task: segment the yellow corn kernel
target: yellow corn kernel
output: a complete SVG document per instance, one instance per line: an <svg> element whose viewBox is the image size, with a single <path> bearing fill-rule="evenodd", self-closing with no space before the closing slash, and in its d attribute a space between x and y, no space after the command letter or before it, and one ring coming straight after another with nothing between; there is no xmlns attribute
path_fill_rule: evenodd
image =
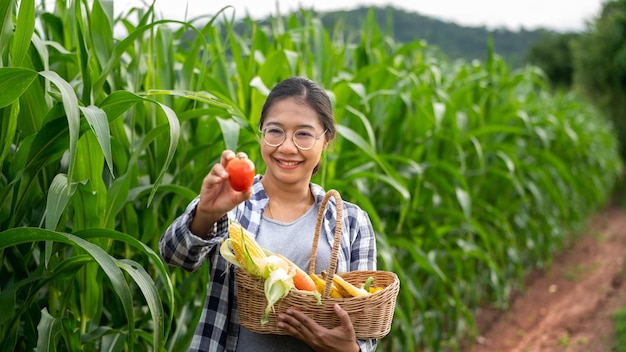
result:
<svg viewBox="0 0 626 352"><path fill-rule="evenodd" d="M235 221L231 221L229 225L229 243L236 258L240 266L244 267L251 275L257 276L261 276L265 265L265 259L267 256L263 249L255 240L248 231Z"/></svg>

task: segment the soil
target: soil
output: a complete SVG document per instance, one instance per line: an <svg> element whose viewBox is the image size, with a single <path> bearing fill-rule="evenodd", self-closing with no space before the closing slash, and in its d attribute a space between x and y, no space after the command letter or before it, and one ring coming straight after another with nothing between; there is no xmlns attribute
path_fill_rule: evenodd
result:
<svg viewBox="0 0 626 352"><path fill-rule="evenodd" d="M614 200L591 219L584 234L578 236L562 253L555 257L552 264L547 269L534 271L526 278L524 291L516 294L512 297L509 309L505 311L485 307L478 311L476 318L479 334L472 346L462 348L463 352L552 352L556 351L579 352L614 352L614 338L612 314L626 306L626 210Z"/></svg>

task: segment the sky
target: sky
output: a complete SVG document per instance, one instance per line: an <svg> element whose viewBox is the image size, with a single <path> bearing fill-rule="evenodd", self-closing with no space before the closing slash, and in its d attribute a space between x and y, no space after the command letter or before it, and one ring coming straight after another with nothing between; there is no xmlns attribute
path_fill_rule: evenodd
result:
<svg viewBox="0 0 626 352"><path fill-rule="evenodd" d="M233 6L236 17L242 17L249 13L252 18L262 18L278 14L277 7L282 14L301 8L303 3L306 9L312 8L317 11L340 10L352 9L356 7L373 5L382 6L390 5L398 8L466 26L485 26L492 29L503 28L512 30L545 28L562 31L580 31L586 29L586 24L599 14L604 0L427 0L318 0L312 1L288 0L156 0L155 7L160 18L183 20L190 19L200 15L213 15L226 6ZM114 0L116 13L125 12L131 7L139 7L146 3L152 3L152 0Z"/></svg>

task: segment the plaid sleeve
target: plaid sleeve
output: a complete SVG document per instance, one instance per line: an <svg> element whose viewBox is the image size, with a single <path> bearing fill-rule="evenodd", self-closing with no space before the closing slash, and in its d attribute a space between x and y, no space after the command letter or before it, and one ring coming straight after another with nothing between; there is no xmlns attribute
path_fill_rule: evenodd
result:
<svg viewBox="0 0 626 352"><path fill-rule="evenodd" d="M219 256L212 256L211 271L211 279L209 284L207 297L201 318L199 322L190 346L188 352L213 351L235 351L239 330L239 318L236 306L236 301L234 285L234 271L227 268L229 264Z"/></svg>
<svg viewBox="0 0 626 352"><path fill-rule="evenodd" d="M228 229L228 220L226 215L215 224L213 230L210 234L208 240L203 239L193 234L190 230L190 225L194 215L199 198L196 198L189 204L184 212L177 218L172 223L166 230L162 236L159 243L159 249L164 261L171 265L180 267L189 271L193 271L200 267L210 250L215 246L219 244L222 237L221 234L227 233Z"/></svg>
<svg viewBox="0 0 626 352"><path fill-rule="evenodd" d="M349 221L350 235L350 271L357 270L376 270L377 264L377 254L375 234L371 222L367 213L361 209L353 205L346 206L347 214L344 220Z"/></svg>

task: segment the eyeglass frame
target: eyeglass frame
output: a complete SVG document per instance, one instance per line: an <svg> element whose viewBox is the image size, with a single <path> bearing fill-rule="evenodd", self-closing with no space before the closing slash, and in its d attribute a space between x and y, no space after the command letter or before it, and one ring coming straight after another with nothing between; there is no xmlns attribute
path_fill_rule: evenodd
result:
<svg viewBox="0 0 626 352"><path fill-rule="evenodd" d="M259 130L261 135L261 139L264 143L270 147L277 148L281 146L287 139L287 131L280 127L276 126L269 126ZM279 143L275 145L268 143L265 138L267 132L265 131L270 128L277 129L281 130L284 134L283 140ZM313 134L314 138L313 144L308 148L303 148L298 145L296 141L296 135L298 131L309 131L305 129L297 129L292 134L292 141L298 150L305 151L311 150L315 146L316 142L324 136L328 131L326 128L318 137Z"/></svg>

